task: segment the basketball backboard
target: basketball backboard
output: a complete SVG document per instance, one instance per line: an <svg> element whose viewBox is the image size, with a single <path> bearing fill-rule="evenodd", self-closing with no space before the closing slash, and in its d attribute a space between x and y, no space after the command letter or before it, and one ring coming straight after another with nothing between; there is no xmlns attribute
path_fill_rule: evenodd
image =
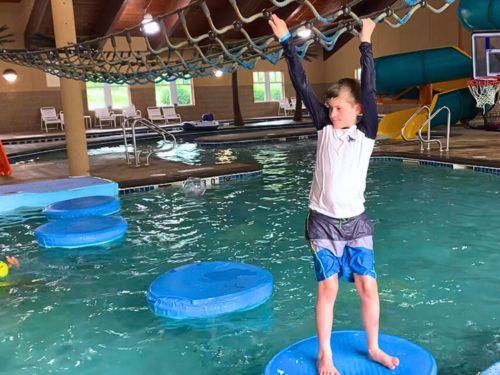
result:
<svg viewBox="0 0 500 375"><path fill-rule="evenodd" d="M490 76L500 76L500 31L496 32L473 33L472 38L473 70L474 78Z"/></svg>

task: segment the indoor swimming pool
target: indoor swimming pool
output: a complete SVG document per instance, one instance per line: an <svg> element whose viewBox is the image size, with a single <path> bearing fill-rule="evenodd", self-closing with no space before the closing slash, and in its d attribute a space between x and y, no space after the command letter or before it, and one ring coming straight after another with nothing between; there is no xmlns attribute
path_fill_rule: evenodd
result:
<svg viewBox="0 0 500 375"><path fill-rule="evenodd" d="M190 164L256 161L263 165L263 177L212 187L200 198L186 198L181 189L170 188L121 196L122 216L128 220L129 232L124 241L107 246L80 250L40 249L34 240L33 230L46 220L38 210L13 212L0 217L0 256L16 255L23 266L10 274L11 287L0 288L0 363L5 374L102 374L231 375L259 375L269 360L287 345L315 334L313 312L316 290L312 261L303 235L316 142L305 141L286 144L202 149L193 144L183 144L173 153L159 156ZM500 275L498 271L500 227L496 218L500 209L500 176L404 164L399 161L373 160L369 170L366 199L367 211L375 224L375 250L381 305L381 331L413 341L430 351L437 360L440 375L474 374L497 361L500 349L499 292ZM270 300L256 309L208 320L176 321L157 317L148 309L145 292L156 276L180 265L207 260L229 260L254 264L270 271L274 278L274 291ZM352 285L342 282L336 305L334 330L362 329L358 297Z"/></svg>

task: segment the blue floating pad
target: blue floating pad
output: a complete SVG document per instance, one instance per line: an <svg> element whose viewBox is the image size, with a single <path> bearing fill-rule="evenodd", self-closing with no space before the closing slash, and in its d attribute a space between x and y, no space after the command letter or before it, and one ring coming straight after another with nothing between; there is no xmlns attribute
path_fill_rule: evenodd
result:
<svg viewBox="0 0 500 375"><path fill-rule="evenodd" d="M99 245L122 238L126 233L128 226L126 220L120 217L108 216L89 216L79 218L53 221L42 225L35 230L35 237L39 245L47 248L54 247L75 248L88 246Z"/></svg>
<svg viewBox="0 0 500 375"><path fill-rule="evenodd" d="M83 197L66 200L54 203L48 206L42 211L48 219L56 220L61 219L74 218L88 216L103 216L115 213L120 210L120 202L118 198L110 196L89 196L87 197Z"/></svg>
<svg viewBox="0 0 500 375"><path fill-rule="evenodd" d="M41 181L20 184L4 185L0 185L0 212L12 210L24 207L33 208L41 208L58 201L86 196L104 195L111 196L118 196L118 184L109 180L93 177L72 177L70 178Z"/></svg>
<svg viewBox="0 0 500 375"><path fill-rule="evenodd" d="M379 344L382 350L399 358L400 364L395 370L391 370L379 364L369 360L367 356L366 336L364 331L334 331L331 337L334 364L342 375L394 375L398 374L413 375L437 375L437 366L433 357L428 351L413 343L398 337L384 334L379 334ZM317 375L316 363L318 348L318 342L317 337L311 337L298 342L286 348L273 357L265 368L264 375L290 375L294 374L309 375Z"/></svg>
<svg viewBox="0 0 500 375"><path fill-rule="evenodd" d="M147 296L148 303L153 312L157 315L179 319L194 318L205 318L253 308L265 302L272 295L273 279L270 272L252 265L234 262L224 262L216 261L191 264L176 268L156 278L150 286Z"/></svg>
<svg viewBox="0 0 500 375"><path fill-rule="evenodd" d="M500 361L499 361L487 369L480 373L482 375L500 375Z"/></svg>

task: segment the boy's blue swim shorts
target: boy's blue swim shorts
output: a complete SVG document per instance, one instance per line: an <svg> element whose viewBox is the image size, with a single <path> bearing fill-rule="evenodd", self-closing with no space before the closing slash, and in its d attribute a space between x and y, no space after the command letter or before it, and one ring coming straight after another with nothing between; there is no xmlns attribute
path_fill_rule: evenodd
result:
<svg viewBox="0 0 500 375"><path fill-rule="evenodd" d="M376 279L376 273L374 267L373 236L373 225L365 213L351 218L343 219L332 218L314 211L310 210L306 224L306 237L310 243L313 255L314 265L317 280L322 281L336 274L349 282L354 282L354 274L371 276Z"/></svg>

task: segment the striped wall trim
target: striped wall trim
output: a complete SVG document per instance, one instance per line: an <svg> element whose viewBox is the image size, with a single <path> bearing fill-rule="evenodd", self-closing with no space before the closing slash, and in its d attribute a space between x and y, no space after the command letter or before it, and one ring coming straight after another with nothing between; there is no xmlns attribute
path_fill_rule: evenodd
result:
<svg viewBox="0 0 500 375"><path fill-rule="evenodd" d="M220 147L243 145L252 144L275 143L287 142L291 141L315 139L318 137L314 134L308 135L299 135L275 138L267 138L251 140L247 140L224 142L225 141L219 142L195 142L202 146L222 146Z"/></svg>
<svg viewBox="0 0 500 375"><path fill-rule="evenodd" d="M262 176L262 170L257 171L238 173L226 175L203 178L200 179L205 183L206 186L212 186L238 181L248 180L249 179ZM120 195L128 194L133 193L140 193L152 191L160 188L169 187L178 187L183 185L184 181L177 181L170 183L149 185L127 188L121 188L119 191Z"/></svg>
<svg viewBox="0 0 500 375"><path fill-rule="evenodd" d="M427 160L416 159L400 157L386 156L373 156L371 159L372 162L381 161L397 161L402 162L405 164L412 164L416 165L429 166L452 169L457 170L471 170L477 172L493 174L500 175L500 168L488 167L473 165L461 164Z"/></svg>

